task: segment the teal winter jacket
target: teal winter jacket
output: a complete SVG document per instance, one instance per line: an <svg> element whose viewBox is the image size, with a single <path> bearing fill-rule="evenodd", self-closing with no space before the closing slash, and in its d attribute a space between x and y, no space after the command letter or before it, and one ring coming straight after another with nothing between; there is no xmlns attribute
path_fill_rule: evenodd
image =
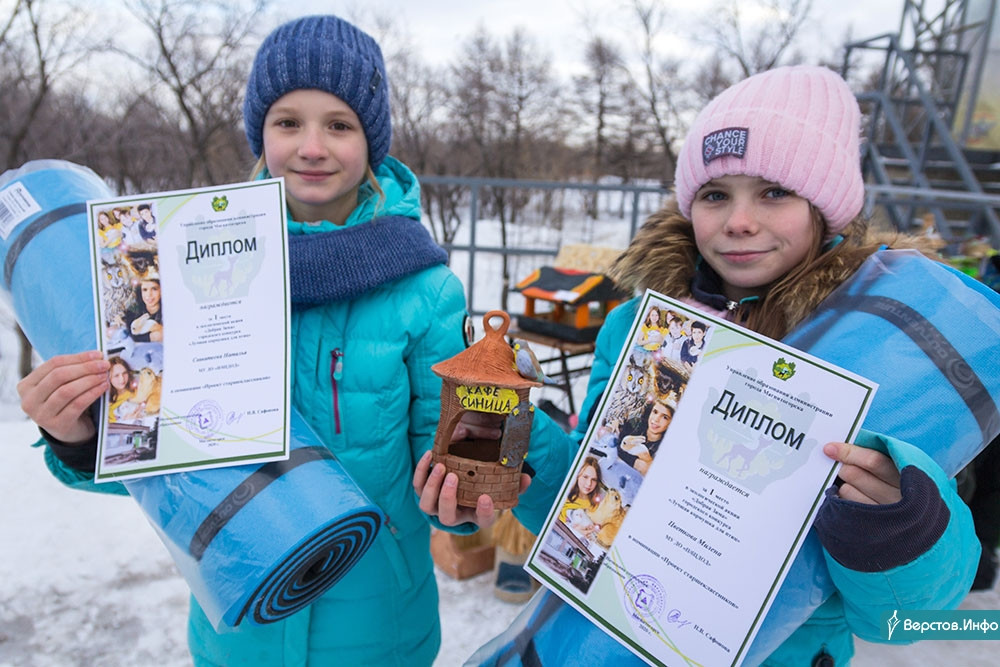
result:
<svg viewBox="0 0 1000 667"><path fill-rule="evenodd" d="M416 460L431 447L438 419L441 381L429 368L464 349L465 297L460 280L439 260L415 269L406 264L417 251L414 234L426 236L418 245L445 257L424 231L413 231L420 216L419 183L406 166L389 156L376 172L384 201L363 185L359 205L342 227L328 222L309 224L289 220L290 247L301 241L310 267L306 274L292 266L292 403L370 499L389 517L370 550L333 588L307 608L283 620L265 626L243 625L217 634L193 598L189 624L189 645L196 665L431 665L441 642L437 592L429 549L429 524L411 487ZM48 451L45 458L56 477L73 486L93 488L87 475L68 468ZM121 484L101 484L99 491L121 491ZM406 235L394 233L396 224L409 230Z"/></svg>

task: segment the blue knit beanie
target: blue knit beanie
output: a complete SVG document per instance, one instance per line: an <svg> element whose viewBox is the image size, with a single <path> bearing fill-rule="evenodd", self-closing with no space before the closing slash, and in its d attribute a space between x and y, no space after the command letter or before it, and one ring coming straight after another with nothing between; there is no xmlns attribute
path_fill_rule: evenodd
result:
<svg viewBox="0 0 1000 667"><path fill-rule="evenodd" d="M243 110L245 130L254 157L260 157L263 146L263 125L266 114L271 105L286 93L299 89L318 89L335 95L347 104L359 117L368 145L368 160L373 169L379 166L388 152L391 140L391 125L387 79L381 50L373 38L346 21L331 15L303 17L281 25L265 38L256 55L248 81Z"/></svg>

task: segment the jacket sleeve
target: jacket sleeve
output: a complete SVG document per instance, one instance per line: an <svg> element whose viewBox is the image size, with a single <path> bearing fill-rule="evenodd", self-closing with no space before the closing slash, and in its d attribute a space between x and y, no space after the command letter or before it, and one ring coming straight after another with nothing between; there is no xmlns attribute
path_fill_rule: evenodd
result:
<svg viewBox="0 0 1000 667"><path fill-rule="evenodd" d="M953 609L964 599L969 590L978 565L980 546L975 533L970 511L958 495L955 484L928 455L914 446L889 437L862 431L856 444L877 449L889 455L901 471L902 500L897 504L876 506L846 501L831 493L817 517L816 526L833 582L843 599L846 618L853 633L868 641L882 641L882 614L897 609Z"/></svg>
<svg viewBox="0 0 1000 667"><path fill-rule="evenodd" d="M580 409L578 425L572 433L567 434L541 410L536 411L532 426L531 439L526 462L533 472L531 485L521 496L513 512L520 522L535 534L540 531L579 450L580 445L597 410L620 353L624 338L623 334L628 331L637 309L638 300L633 299L610 312L596 338L594 356L586 396Z"/></svg>
<svg viewBox="0 0 1000 667"><path fill-rule="evenodd" d="M94 480L94 460L97 452L96 435L93 442L78 446L69 446L54 439L43 430L42 437L34 446L45 446L44 457L47 468L56 479L68 487L85 491L123 495L129 494L122 482L108 482L97 484Z"/></svg>
<svg viewBox="0 0 1000 667"><path fill-rule="evenodd" d="M463 285L450 270L441 267L441 271L446 274L437 291L428 291L425 304L428 324L420 338L412 346L406 359L411 395L409 414L409 438L412 460L411 471L421 456L432 447L440 413L441 379L431 370L431 366L456 354L465 348L463 329L467 313Z"/></svg>

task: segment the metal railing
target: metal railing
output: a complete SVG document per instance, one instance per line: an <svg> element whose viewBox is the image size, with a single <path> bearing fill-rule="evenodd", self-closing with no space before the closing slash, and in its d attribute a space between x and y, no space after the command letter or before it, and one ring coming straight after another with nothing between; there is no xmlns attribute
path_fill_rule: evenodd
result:
<svg viewBox="0 0 1000 667"><path fill-rule="evenodd" d="M519 297L511 294L511 287L533 270L544 264L551 264L563 243L588 243L624 249L646 216L659 209L669 190L659 185L584 183L469 177L426 176L419 176L422 187L447 186L467 189L467 197L464 202L467 212L461 224L460 237L442 244L451 257L450 265L466 285L468 309L475 315L498 307L511 312L511 308L520 305ZM542 216L532 216L528 205L519 209L517 222L502 222L493 215L483 191L496 188L524 191L530 201L530 191L579 193L579 201L568 201L560 213L559 230ZM609 207L587 210L583 200L587 193L595 198L617 196L615 211ZM515 227L517 232L504 243L484 230L504 224ZM484 298L483 291L499 287L499 293ZM498 267L487 258L502 258Z"/></svg>

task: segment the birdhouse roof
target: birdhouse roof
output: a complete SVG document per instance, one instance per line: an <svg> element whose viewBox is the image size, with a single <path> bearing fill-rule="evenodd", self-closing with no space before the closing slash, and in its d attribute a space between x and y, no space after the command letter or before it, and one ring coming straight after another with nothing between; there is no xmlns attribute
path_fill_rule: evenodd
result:
<svg viewBox="0 0 1000 667"><path fill-rule="evenodd" d="M617 300L625 296L624 292L617 288L610 278L603 274L564 268L546 266L538 268L517 284L515 290L521 292L524 296L572 305L597 301Z"/></svg>
<svg viewBox="0 0 1000 667"><path fill-rule="evenodd" d="M523 377L518 373L514 364L514 352L506 340L505 335L510 323L510 317L505 311L495 310L485 314L483 320L485 334L483 338L456 355L432 366L432 371L444 379L451 380L457 383L483 386L487 385L518 389L542 386L540 382L530 380ZM503 318L502 326L495 328L491 325L490 320L497 317Z"/></svg>

